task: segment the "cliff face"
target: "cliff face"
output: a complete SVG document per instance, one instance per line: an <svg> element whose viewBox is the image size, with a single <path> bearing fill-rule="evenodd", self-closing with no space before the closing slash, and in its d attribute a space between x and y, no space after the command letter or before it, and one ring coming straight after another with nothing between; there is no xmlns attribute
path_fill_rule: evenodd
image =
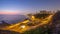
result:
<svg viewBox="0 0 60 34"><path fill-rule="evenodd" d="M60 11L59 11L53 16L52 23L51 29L50 33L53 34L60 34Z"/></svg>

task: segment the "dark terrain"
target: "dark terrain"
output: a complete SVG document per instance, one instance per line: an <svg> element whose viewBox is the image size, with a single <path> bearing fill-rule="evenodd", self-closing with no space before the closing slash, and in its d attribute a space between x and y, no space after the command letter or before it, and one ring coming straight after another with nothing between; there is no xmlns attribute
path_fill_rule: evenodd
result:
<svg viewBox="0 0 60 34"><path fill-rule="evenodd" d="M20 34L20 33L12 31L4 30L0 30L0 34Z"/></svg>

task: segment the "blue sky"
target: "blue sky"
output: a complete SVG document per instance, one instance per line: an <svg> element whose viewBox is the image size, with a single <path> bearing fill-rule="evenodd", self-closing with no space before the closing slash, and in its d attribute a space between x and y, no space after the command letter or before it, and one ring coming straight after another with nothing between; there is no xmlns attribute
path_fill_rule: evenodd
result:
<svg viewBox="0 0 60 34"><path fill-rule="evenodd" d="M44 10L58 10L56 9L60 10L60 0L0 0L0 13L1 11L5 12L9 11L10 12L19 12L19 14L34 13L35 11Z"/></svg>

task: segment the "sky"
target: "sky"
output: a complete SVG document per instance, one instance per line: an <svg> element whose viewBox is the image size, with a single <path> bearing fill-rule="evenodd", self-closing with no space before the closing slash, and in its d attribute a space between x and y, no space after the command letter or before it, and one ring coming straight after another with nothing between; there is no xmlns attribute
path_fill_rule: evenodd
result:
<svg viewBox="0 0 60 34"><path fill-rule="evenodd" d="M21 14L34 13L37 11L44 10L60 10L60 0L0 0L0 14Z"/></svg>

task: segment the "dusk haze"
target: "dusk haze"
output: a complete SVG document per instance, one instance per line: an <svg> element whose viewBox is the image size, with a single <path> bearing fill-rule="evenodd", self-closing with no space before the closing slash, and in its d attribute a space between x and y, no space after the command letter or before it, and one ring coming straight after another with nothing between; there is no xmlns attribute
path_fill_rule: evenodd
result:
<svg viewBox="0 0 60 34"><path fill-rule="evenodd" d="M0 0L0 34L60 34L60 0Z"/></svg>

